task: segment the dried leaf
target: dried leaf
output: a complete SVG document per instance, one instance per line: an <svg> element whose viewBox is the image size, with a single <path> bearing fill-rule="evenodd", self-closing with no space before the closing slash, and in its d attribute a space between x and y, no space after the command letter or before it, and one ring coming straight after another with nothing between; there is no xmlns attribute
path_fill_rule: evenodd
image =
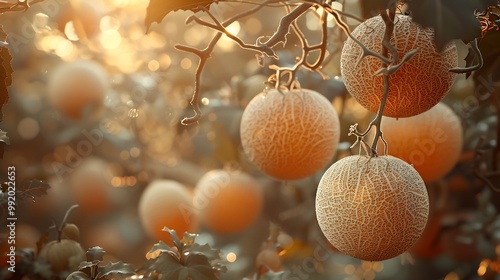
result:
<svg viewBox="0 0 500 280"><path fill-rule="evenodd" d="M99 279L103 277L105 277L116 274L123 275L134 275L135 273L134 269L133 268L130 264L124 263L121 261L113 263L113 262L108 263L106 266L101 267L102 269L99 273L96 278Z"/></svg>
<svg viewBox="0 0 500 280"><path fill-rule="evenodd" d="M20 200L27 198L32 199L34 202L35 198L37 198L47 194L47 190L51 187L50 186L47 182L39 180L34 179L32 180L24 180L22 184L17 189L17 195Z"/></svg>
<svg viewBox="0 0 500 280"><path fill-rule="evenodd" d="M0 63L1 67L0 72L0 122L3 118L2 110L2 106L8 102L9 98L7 87L11 85L12 81L12 77L13 69L11 65L12 56L11 55L8 48L6 46L6 41L7 35L4 31L2 26L0 24L0 42L2 43L0 49Z"/></svg>
<svg viewBox="0 0 500 280"><path fill-rule="evenodd" d="M147 8L147 12L145 22L147 28L149 28L153 22L161 22L164 17L169 13L173 11L182 10L190 10L196 12L200 10L200 6L207 8L213 3L218 3L218 0L150 0L149 4Z"/></svg>
<svg viewBox="0 0 500 280"><path fill-rule="evenodd" d="M98 261L102 261L103 259L103 257L106 252L104 249L98 246L96 246L87 250L86 255L87 261L89 262Z"/></svg>
<svg viewBox="0 0 500 280"><path fill-rule="evenodd" d="M467 43L482 36L480 23L476 18L474 14L475 10L484 11L490 5L495 5L498 0L408 0L408 10L411 12L413 20L423 26L432 28L435 32L435 41L439 51L450 41L456 39L460 39Z"/></svg>

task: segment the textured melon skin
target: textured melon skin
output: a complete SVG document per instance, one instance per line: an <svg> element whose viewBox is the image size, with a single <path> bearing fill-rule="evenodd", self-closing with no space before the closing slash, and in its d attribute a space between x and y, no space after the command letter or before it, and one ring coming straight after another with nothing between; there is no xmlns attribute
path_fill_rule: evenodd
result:
<svg viewBox="0 0 500 280"><path fill-rule="evenodd" d="M456 74L449 72L451 68L458 66L456 43L451 42L443 48L442 52L438 53L433 41L433 31L429 29L424 29L411 21L409 16L397 14L395 20L395 27L390 42L398 51L399 60L408 52L415 49L419 49L417 53L397 71L390 76L390 84L387 102L383 115L396 118L413 116L425 112L442 100L453 84ZM374 75L382 66L382 62L377 58L371 56L363 58L357 65L362 49L349 37L344 44L341 56L341 73L348 92L363 106L374 113L378 111L384 90L383 77ZM385 30L385 24L380 16L376 16L365 21L353 30L352 35L370 50L382 54L382 41Z"/></svg>
<svg viewBox="0 0 500 280"><path fill-rule="evenodd" d="M240 132L243 149L251 162L268 175L281 180L292 180L305 178L311 176L323 168L332 160L338 146L340 127L338 116L331 103L322 95L314 91L306 89L298 89L280 92L274 88L266 92L261 93L252 99L244 111L240 127Z"/></svg>
<svg viewBox="0 0 500 280"><path fill-rule="evenodd" d="M382 117L381 127L384 137L388 143L388 153L405 161L413 165L425 182L433 182L441 178L453 169L458 161L462 151L463 145L463 131L460 119L453 111L453 110L443 103L439 103L429 110L423 113L413 117L397 119Z"/></svg>
<svg viewBox="0 0 500 280"><path fill-rule="evenodd" d="M318 223L327 240L339 251L356 258L369 261L380 261L392 258L401 254L411 247L420 237L426 225L429 212L429 200L424 182L414 168L400 159L390 156L384 156L372 158L357 155L343 158L332 165L324 174L319 184L316 196L316 211Z"/></svg>

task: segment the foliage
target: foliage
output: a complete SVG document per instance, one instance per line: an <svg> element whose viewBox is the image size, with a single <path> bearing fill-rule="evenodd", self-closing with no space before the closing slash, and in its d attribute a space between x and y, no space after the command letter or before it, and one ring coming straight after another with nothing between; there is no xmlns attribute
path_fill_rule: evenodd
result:
<svg viewBox="0 0 500 280"><path fill-rule="evenodd" d="M105 265L100 265L103 259L105 252L102 247L96 246L95 247L89 248L86 253L87 260L81 263L78 268L78 272L74 272L66 279L93 279L107 279L110 277L115 277L135 275L134 270L131 265L121 262L123 261L114 262L110 262Z"/></svg>
<svg viewBox="0 0 500 280"><path fill-rule="evenodd" d="M196 234L185 233L183 239L178 239L176 231L165 228L163 230L168 233L172 242L172 246L167 245L165 242L161 241L155 244L148 254L152 256L144 265L144 270L147 276L158 274L160 278L165 279L218 279L220 273L227 270L221 261L220 251L212 248L207 244L201 245L195 243Z"/></svg>
<svg viewBox="0 0 500 280"><path fill-rule="evenodd" d="M471 77L464 83L475 83L471 92L461 96L454 91L444 99L460 112L466 128L464 153L450 174L429 186L431 203L444 205L440 210L443 217L435 242L445 242L440 239L448 230L460 229L460 242L479 248L498 246L500 159L500 102L498 96L499 29L498 0L424 0L420 1L360 0L361 12L351 15L340 7L348 1L313 0L299 1L292 0L242 1L193 0L187 1L152 0L135 6L130 1L99 16L97 26L102 23L100 36L93 37L80 30L77 22L90 25L77 16L65 21L76 25L76 36L59 25L57 16L47 16L48 23L35 33L35 39L25 41L36 48L14 69L26 87L19 87L23 93L35 89L43 109L34 113L10 95L12 117L4 120L13 130L25 113L40 124L41 131L33 142L17 140L10 147L27 177L46 179L52 177L53 162L64 164L69 173L79 168L78 154L64 153L70 148L84 147L89 140L82 137L82 131L97 131L104 142L92 146L89 153L107 160L115 173L107 179L115 188L114 209L97 217L83 213L77 217L88 234L102 223L119 229L120 235L108 237L108 231L100 232L105 241L87 250L87 260L76 270L55 275L48 264L38 260L34 249L16 248L16 274L0 269L0 278L63 279L70 273L73 279L125 278L130 275L142 276L146 279L166 278L197 279L287 279L293 270L307 265L314 271L306 276L330 277L330 272L348 277L373 278L376 272L385 277L379 266L345 258L323 244L314 214L314 196L321 173L303 180L284 183L265 177L248 163L241 150L238 127L246 99L256 94L254 89L244 93L252 77L260 76L258 90L299 86L319 91L338 107L342 128L357 139L342 139L335 160L354 153L348 148L354 141L370 156L377 156L376 143L382 136L379 115L371 122L348 127L364 113L354 106L336 66L341 49L352 28L369 17L381 14L390 28L396 5L421 25L435 29L435 44L441 49L448 41L459 39L470 46L464 67L453 70ZM228 161L235 161L264 184L266 206L258 227L236 236L217 235L202 227L199 235L187 233L180 240L173 231L165 229L171 241L158 241L143 260L144 234L135 226L139 223L133 209L137 196L151 180L161 177L177 179L194 186L204 170L218 167ZM54 64L88 57L105 65L113 83L104 107L111 110L97 119L67 120L45 104L45 82ZM482 277L477 265L496 275L497 257L491 251L482 251L472 263L461 263L449 256L438 256L430 265L450 264L446 269L464 278ZM0 109L9 100L8 87L12 83L13 69L4 31L0 37L0 62L1 68ZM390 45L379 54L365 48L361 57L374 56L384 64L377 73L386 79L412 58L413 52L398 58L390 55ZM20 180L16 192L19 201L33 199L38 207L51 185L40 180ZM254 260L263 249L279 253L282 270L259 273ZM263 242L262 223L272 220L293 236L293 246L285 249L277 241L278 229L272 229L269 239ZM5 12L26 11L29 19L44 13L29 14L36 3L44 0L0 2L1 17L14 14ZM385 268L414 272L426 279L430 275L445 278L444 272L422 270L418 260L414 267L397 265L397 259ZM72 46L78 55L63 57L52 49L40 47L46 38ZM104 263L105 250L98 246L105 246L110 255L134 259L139 256L144 262L137 270L122 261ZM40 228L46 228L50 217L40 217L19 205L20 215ZM100 47L117 35L132 52ZM127 5L144 8L145 22L140 17L140 26L130 23L139 16L130 17ZM135 56L137 68L125 72L116 61L126 61ZM0 131L0 158L7 139L6 132ZM254 34L250 22L260 18L261 30ZM236 265L224 260L228 251L238 257ZM38 243L38 252L50 238L44 233ZM372 128L376 129L373 144L365 140ZM66 191L70 186L62 175L58 182ZM224 49L229 43L241 47L238 51ZM60 238L66 219L56 227ZM116 250L113 243L119 243L128 250ZM466 186L461 194L456 190L460 182ZM74 8L74 1L57 8ZM2 206L6 199L4 187L0 199ZM189 127L179 125L179 119L186 116L182 124L193 124ZM369 125L368 131L357 131L364 125ZM234 26L240 26L243 31L234 33ZM23 72L23 64L34 69ZM26 19L8 18L18 23ZM479 235L480 243L471 242ZM385 41L392 35L387 30Z"/></svg>

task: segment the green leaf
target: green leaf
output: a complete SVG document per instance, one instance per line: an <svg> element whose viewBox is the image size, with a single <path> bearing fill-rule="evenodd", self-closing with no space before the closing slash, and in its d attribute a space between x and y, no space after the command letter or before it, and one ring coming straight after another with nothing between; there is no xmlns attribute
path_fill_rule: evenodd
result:
<svg viewBox="0 0 500 280"><path fill-rule="evenodd" d="M72 273L65 279L68 280L88 280L91 278L88 275L83 272L79 271L77 271Z"/></svg>
<svg viewBox="0 0 500 280"><path fill-rule="evenodd" d="M197 234L189 233L185 232L181 241L185 246L189 246L194 244L195 240L195 239L198 235Z"/></svg>
<svg viewBox="0 0 500 280"><path fill-rule="evenodd" d="M216 260L221 259L221 256L220 251L221 250L212 248L211 246L207 244L201 245L194 243L189 249L189 253L193 255L198 254L204 255L209 260Z"/></svg>
<svg viewBox="0 0 500 280"><path fill-rule="evenodd" d="M178 251L174 249L168 245L164 242L160 240L159 242L153 245L153 247L149 252L149 253L153 253L157 251L159 251L162 253L167 253L178 259L180 258Z"/></svg>
<svg viewBox="0 0 500 280"><path fill-rule="evenodd" d="M213 3L218 3L218 0L150 0L147 10L145 21L146 26L149 30L149 28L153 22L161 22L164 17L171 12L179 10L189 10L195 12L200 11L200 6L207 8Z"/></svg>
<svg viewBox="0 0 500 280"><path fill-rule="evenodd" d="M178 236L175 230L165 227L161 230L167 232L168 232L170 238L173 242L173 246L176 247L178 252L182 252L183 250L184 245L178 237Z"/></svg>
<svg viewBox="0 0 500 280"><path fill-rule="evenodd" d="M208 258L204 255L194 254L190 254L187 258L185 265L186 266L183 270L183 273L186 274L193 279L201 279L199 280L205 279L209 280L210 279L218 279L217 271L213 270L212 266L209 262ZM189 279L188 277L184 279Z"/></svg>
<svg viewBox="0 0 500 280"><path fill-rule="evenodd" d="M108 263L106 266L102 267L102 271L97 275L97 279L108 276L116 274L125 275L129 276L130 275L135 275L135 272L133 268L130 264L124 263L121 261L113 263L113 262Z"/></svg>
<svg viewBox="0 0 500 280"><path fill-rule="evenodd" d="M149 260L145 268L146 272L153 272L172 275L176 275L175 272L180 270L183 266L179 261L179 260L170 254L160 254L157 258ZM164 277L167 279L176 279L175 277L171 278Z"/></svg>
<svg viewBox="0 0 500 280"><path fill-rule="evenodd" d="M50 189L50 185L47 182L35 179L31 179L33 180L24 180L22 184L17 188L16 187L17 193L17 195L20 200L28 198L33 200L33 201L37 198L47 194L47 190Z"/></svg>
<svg viewBox="0 0 500 280"><path fill-rule="evenodd" d="M483 11L490 5L495 5L498 0L408 0L408 9L411 13L413 20L423 26L432 28L435 32L435 41L439 51L449 42L455 39L459 39L467 43L482 36L480 23L476 18L474 14L475 10Z"/></svg>
<svg viewBox="0 0 500 280"><path fill-rule="evenodd" d="M98 246L94 246L94 247L88 249L86 253L86 257L88 262L101 261L103 260L103 257L106 252L104 249Z"/></svg>
<svg viewBox="0 0 500 280"><path fill-rule="evenodd" d="M92 267L93 266L95 266L95 262L91 261L84 261L80 263L78 267L78 270L81 270Z"/></svg>

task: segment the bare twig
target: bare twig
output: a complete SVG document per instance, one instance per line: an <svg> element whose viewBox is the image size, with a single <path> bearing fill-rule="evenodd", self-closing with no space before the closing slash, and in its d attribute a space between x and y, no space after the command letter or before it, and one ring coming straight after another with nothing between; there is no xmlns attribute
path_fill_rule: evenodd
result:
<svg viewBox="0 0 500 280"><path fill-rule="evenodd" d="M301 30L296 21L291 22L292 29L298 38L301 46L301 56L297 62L291 67L279 67L275 65L271 65L269 68L276 71L276 81L275 88L291 88L296 82L296 74L299 69L303 67L311 71L319 73L324 80L329 78L321 72L320 68L323 64L327 51L328 36L327 13L324 9L320 17L320 22L322 29L322 34L321 43L314 45L310 45L305 35ZM316 51L321 52L315 62L311 63L307 60L309 54ZM288 79L284 84L281 78L285 75L288 75ZM289 15L292 11L289 8L285 6Z"/></svg>
<svg viewBox="0 0 500 280"><path fill-rule="evenodd" d="M201 89L201 75L208 59L209 59L212 52L215 46L222 36L223 33L219 32L212 39L206 48L202 50L197 49L192 47L181 45L176 45L175 48L182 51L189 52L199 57L199 62L196 70L195 79L195 84L193 94L191 99L190 104L195 114L191 117L186 117L181 120L181 124L188 125L196 123L201 117L201 111L199 107L199 100ZM262 8L267 2L273 2L271 1L267 1L262 4L232 17L221 23L220 22L220 26L225 27L229 26L232 23L243 17L247 16L256 12ZM217 21L214 17L213 19Z"/></svg>
<svg viewBox="0 0 500 280"><path fill-rule="evenodd" d="M281 18L280 22L277 29L273 35L266 41L261 44L269 46L271 48L280 43L286 44L286 35L288 34L290 25L300 16L309 10L314 4L312 3L303 3L285 16ZM259 43L262 37L257 40Z"/></svg>
<svg viewBox="0 0 500 280"><path fill-rule="evenodd" d="M461 74L464 73L468 73L479 69L482 68L483 64L484 64L482 55L478 47L478 41L477 37L476 39L472 41L469 43L471 48L478 59L478 64L472 66L461 68L463 67L458 67L450 69L449 71L455 73Z"/></svg>

